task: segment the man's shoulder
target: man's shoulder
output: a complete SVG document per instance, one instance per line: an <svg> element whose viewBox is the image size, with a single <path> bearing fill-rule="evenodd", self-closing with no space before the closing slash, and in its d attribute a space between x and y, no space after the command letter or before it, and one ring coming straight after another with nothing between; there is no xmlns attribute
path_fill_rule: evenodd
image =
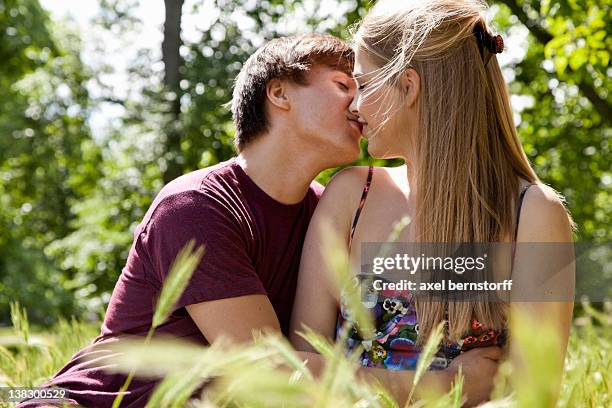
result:
<svg viewBox="0 0 612 408"><path fill-rule="evenodd" d="M160 192L158 196L170 195L186 191L195 190L201 190L205 185L215 184L214 180L217 178L222 178L233 177L232 166L235 160L231 159L208 167L196 170L182 175L165 185Z"/></svg>
<svg viewBox="0 0 612 408"><path fill-rule="evenodd" d="M234 177L231 167L233 160L229 160L206 168L196 170L185 174L173 180L164 186L155 198L143 220L146 225L153 218L167 218L185 221L186 217L191 218L207 214L216 209L221 210L225 206L222 197L231 188L232 182L220 182L220 180L230 180Z"/></svg>

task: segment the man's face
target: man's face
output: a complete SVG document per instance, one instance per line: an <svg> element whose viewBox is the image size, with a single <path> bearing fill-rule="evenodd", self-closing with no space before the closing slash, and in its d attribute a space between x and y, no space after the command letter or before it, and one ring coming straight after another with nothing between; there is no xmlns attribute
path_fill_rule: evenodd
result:
<svg viewBox="0 0 612 408"><path fill-rule="evenodd" d="M329 166L347 163L356 160L360 153L361 124L357 121L357 117L350 113L349 109L355 93L356 87L354 79L347 73L324 65L314 65L306 75L307 85L290 84L289 89L292 102L292 119L295 123L295 128L301 136L305 148L315 150Z"/></svg>

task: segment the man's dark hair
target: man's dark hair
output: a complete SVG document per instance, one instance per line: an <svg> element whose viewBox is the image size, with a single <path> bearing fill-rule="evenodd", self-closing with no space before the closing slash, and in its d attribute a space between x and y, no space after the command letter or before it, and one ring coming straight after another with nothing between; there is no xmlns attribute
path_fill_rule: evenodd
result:
<svg viewBox="0 0 612 408"><path fill-rule="evenodd" d="M331 35L305 34L274 39L263 46L247 59L236 79L231 106L233 118L236 128L235 142L239 151L255 137L267 129L268 122L265 110L266 87L268 82L274 78L289 79L301 85L307 85L306 74L313 65L328 65L351 75L354 62L354 53L347 43Z"/></svg>

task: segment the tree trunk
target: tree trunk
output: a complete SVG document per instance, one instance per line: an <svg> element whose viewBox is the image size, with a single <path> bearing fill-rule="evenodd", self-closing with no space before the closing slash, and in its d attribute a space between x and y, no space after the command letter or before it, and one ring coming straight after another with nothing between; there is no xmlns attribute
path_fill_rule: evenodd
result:
<svg viewBox="0 0 612 408"><path fill-rule="evenodd" d="M169 101L169 119L166 125L166 149L167 167L163 175L164 182L166 183L181 175L183 171L181 150L180 146L181 142L181 128L180 105L181 91L180 87L181 75L180 70L183 64L179 50L182 44L181 35L181 30L182 8L184 0L164 0L165 6L164 38L162 44L162 59L165 68L164 75L164 83L167 92L174 95L174 99Z"/></svg>

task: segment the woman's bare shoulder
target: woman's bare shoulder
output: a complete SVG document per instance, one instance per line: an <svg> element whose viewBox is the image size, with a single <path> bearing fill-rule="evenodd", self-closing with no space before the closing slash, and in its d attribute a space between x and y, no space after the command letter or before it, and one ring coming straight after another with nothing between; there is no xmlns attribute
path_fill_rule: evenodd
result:
<svg viewBox="0 0 612 408"><path fill-rule="evenodd" d="M326 194L344 197L344 201L359 201L368 177L369 166L355 166L345 168L334 175L326 187L324 195ZM374 167L371 186L374 191L397 185L405 182L405 165L398 167Z"/></svg>
<svg viewBox="0 0 612 408"><path fill-rule="evenodd" d="M564 203L563 197L551 187L540 182L536 182L527 189L525 194L521 211L518 235L518 241L545 242L567 242L571 240L572 222Z"/></svg>
<svg viewBox="0 0 612 408"><path fill-rule="evenodd" d="M368 175L368 166L356 166L343 169L334 175L326 186L313 217L315 221L319 219L330 219L334 221L337 227L342 226L349 228L352 215L359 204Z"/></svg>
<svg viewBox="0 0 612 408"><path fill-rule="evenodd" d="M331 178L324 191L323 197L331 195L344 197L344 201L351 201L351 198L357 197L358 200L361 195L362 191L367 179L369 167L365 166L355 166L342 169Z"/></svg>

